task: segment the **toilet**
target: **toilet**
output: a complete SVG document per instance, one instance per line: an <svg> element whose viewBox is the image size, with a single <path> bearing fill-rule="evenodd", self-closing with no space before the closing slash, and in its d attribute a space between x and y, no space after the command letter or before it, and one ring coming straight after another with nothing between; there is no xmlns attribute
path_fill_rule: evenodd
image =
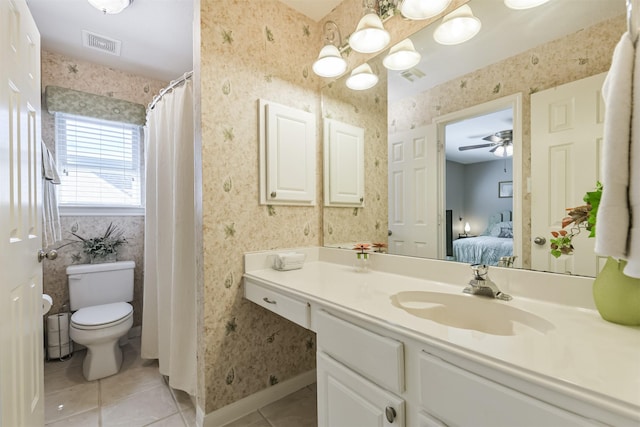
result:
<svg viewBox="0 0 640 427"><path fill-rule="evenodd" d="M131 261L109 263L74 265L67 267L70 302L72 312L70 326L70 337L73 341L86 347L87 353L83 362L83 376L90 381L117 374L122 364L122 352L119 345L119 339L127 334L133 324L133 308L129 303L133 298L133 280L135 263Z"/></svg>

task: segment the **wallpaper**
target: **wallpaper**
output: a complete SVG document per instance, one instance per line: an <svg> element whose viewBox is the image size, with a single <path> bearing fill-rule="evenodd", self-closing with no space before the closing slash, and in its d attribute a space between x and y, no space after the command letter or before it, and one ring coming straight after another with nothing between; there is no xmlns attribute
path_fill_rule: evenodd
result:
<svg viewBox="0 0 640 427"><path fill-rule="evenodd" d="M609 70L613 50L626 28L624 16L608 20L578 32L545 44L440 85L429 90L393 103L389 107L389 132L401 131L429 124L436 117L520 92L523 94L522 118L523 122L523 161L522 176L526 177L531 175L530 160L531 143L530 130L530 95L536 92L604 72ZM531 226L530 222L531 204L530 195L526 191L526 183L523 183L523 241L531 241ZM528 269L531 264L530 245L523 245L523 266Z"/></svg>
<svg viewBox="0 0 640 427"><path fill-rule="evenodd" d="M111 97L147 106L153 98L168 83L139 76L83 61L76 60L59 54L43 50L41 54L42 62L42 89L49 85L62 87L104 96ZM133 260L136 264L134 275L134 326L140 325L142 317L144 228L144 216L127 216L115 217L103 216L81 217L61 216L62 239L69 239L71 228L77 224L79 234L83 236L93 236L102 235L107 227L112 222L123 230L128 243L120 249L118 260ZM78 245L68 245L61 249L57 260L43 260L43 292L52 296L54 304L50 312L52 314L68 309L69 300L66 271L68 265L88 262ZM48 148L55 154L54 117L43 109L42 116L42 137ZM58 247L69 242L66 240L52 245L49 249Z"/></svg>
<svg viewBox="0 0 640 427"><path fill-rule="evenodd" d="M387 243L388 227L388 220L387 139L387 122L386 73L382 73L380 81L371 89L363 91L354 91L346 87L344 77L322 89L322 118L328 118L363 128L365 132L365 186L364 207L359 208L337 207L324 207L323 215L324 235L324 245L350 247L343 244L362 242L378 242ZM374 68L381 67L381 64L374 64Z"/></svg>
<svg viewBox="0 0 640 427"><path fill-rule="evenodd" d="M301 246L318 246L321 241L321 201L311 207L267 206L258 204L258 99L264 99L319 115L319 79L310 69L319 49L318 24L276 0L254 2L223 0L208 0L201 3L201 90L204 280L204 336L199 340L200 368L204 374L204 411L208 413L256 392L315 368L315 338L314 334L244 299L242 281L244 252ZM321 169L320 132L321 123L318 119L317 146L317 169ZM321 179L317 179L317 194L322 195Z"/></svg>

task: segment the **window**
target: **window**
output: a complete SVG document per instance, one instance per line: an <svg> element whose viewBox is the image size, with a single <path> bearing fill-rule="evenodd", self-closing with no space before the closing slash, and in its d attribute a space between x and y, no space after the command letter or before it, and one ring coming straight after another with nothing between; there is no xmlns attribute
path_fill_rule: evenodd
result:
<svg viewBox="0 0 640 427"><path fill-rule="evenodd" d="M114 213L114 210L123 210L127 213L140 213L144 205L143 194L143 177L142 130L141 126L59 113L55 113L55 120L57 155L61 181L58 191L59 204L63 213L81 213L77 209L73 212L64 208L89 208L93 214L100 210L105 213Z"/></svg>

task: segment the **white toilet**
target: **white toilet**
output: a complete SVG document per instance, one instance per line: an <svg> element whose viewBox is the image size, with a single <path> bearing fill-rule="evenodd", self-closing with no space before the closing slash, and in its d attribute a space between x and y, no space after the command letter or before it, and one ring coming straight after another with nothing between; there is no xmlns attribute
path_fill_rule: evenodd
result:
<svg viewBox="0 0 640 427"><path fill-rule="evenodd" d="M70 339L87 347L87 353L83 362L83 375L89 381L106 377L118 373L122 362L122 352L119 346L119 339L128 333L133 324L133 308L128 302L133 300L133 281L135 263L131 261L109 263L74 265L67 267L71 311L75 311L71 317L70 330Z"/></svg>

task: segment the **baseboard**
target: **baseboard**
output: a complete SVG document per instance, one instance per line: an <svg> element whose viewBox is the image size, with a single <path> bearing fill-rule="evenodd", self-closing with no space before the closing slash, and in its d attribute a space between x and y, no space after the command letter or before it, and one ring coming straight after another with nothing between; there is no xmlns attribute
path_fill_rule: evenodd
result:
<svg viewBox="0 0 640 427"><path fill-rule="evenodd" d="M202 424L197 424L203 427L219 427L236 420L284 397L304 387L314 383L316 380L316 370L314 369L260 391L203 416Z"/></svg>

